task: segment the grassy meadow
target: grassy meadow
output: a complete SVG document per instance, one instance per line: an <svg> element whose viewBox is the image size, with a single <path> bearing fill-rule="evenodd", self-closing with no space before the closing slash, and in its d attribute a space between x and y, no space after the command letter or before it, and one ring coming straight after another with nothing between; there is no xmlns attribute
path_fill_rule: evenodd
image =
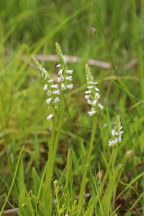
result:
<svg viewBox="0 0 144 216"><path fill-rule="evenodd" d="M133 216L144 216L144 63L143 59L144 39L144 0L92 0L88 1L84 0L75 1L45 0L0 0L0 216L4 215L9 216L15 215L24 216ZM60 102L53 118L48 121L47 117L51 112L52 108L44 101L48 98L43 88L46 82L42 75L45 68L49 77L57 83L58 72L57 63L64 69L73 69L73 76L72 80L74 88L64 92L60 92ZM100 91L100 103L105 107L92 116L87 115L90 107L85 99L85 92L87 88L86 78L90 75L90 70L94 80L98 82L97 86ZM108 143L112 136L112 129L116 126L119 116L123 132L121 142L109 147ZM62 56L61 49L66 57L66 63ZM34 61L34 55L38 62ZM84 66L88 63L89 67Z"/></svg>

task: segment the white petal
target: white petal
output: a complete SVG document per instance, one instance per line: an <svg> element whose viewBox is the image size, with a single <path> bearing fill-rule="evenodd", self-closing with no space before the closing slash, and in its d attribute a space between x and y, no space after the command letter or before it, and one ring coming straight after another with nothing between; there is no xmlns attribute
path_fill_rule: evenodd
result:
<svg viewBox="0 0 144 216"><path fill-rule="evenodd" d="M112 146L112 142L113 141L109 140L108 145L111 146Z"/></svg>
<svg viewBox="0 0 144 216"><path fill-rule="evenodd" d="M93 89L94 86L87 86L88 89Z"/></svg>
<svg viewBox="0 0 144 216"><path fill-rule="evenodd" d="M46 74L44 78L46 80L48 76Z"/></svg>
<svg viewBox="0 0 144 216"><path fill-rule="evenodd" d="M61 90L63 91L67 89L66 88L64 84L62 82L61 86Z"/></svg>
<svg viewBox="0 0 144 216"><path fill-rule="evenodd" d="M98 106L101 110L105 107L103 105L99 104L98 103Z"/></svg>
<svg viewBox="0 0 144 216"><path fill-rule="evenodd" d="M51 114L47 116L47 120L48 120L52 119L53 115L54 114Z"/></svg>
<svg viewBox="0 0 144 216"><path fill-rule="evenodd" d="M58 84L53 84L55 85L51 85L51 88L57 89L58 88Z"/></svg>
<svg viewBox="0 0 144 216"><path fill-rule="evenodd" d="M47 92L48 97L49 96L51 96L51 91L49 89Z"/></svg>
<svg viewBox="0 0 144 216"><path fill-rule="evenodd" d="M72 89L73 88L73 84L69 84L68 86L67 84L67 89Z"/></svg>
<svg viewBox="0 0 144 216"><path fill-rule="evenodd" d="M90 95L85 95L85 99L88 100L90 97Z"/></svg>
<svg viewBox="0 0 144 216"><path fill-rule="evenodd" d="M53 79L52 79L47 82L49 83L53 82Z"/></svg>
<svg viewBox="0 0 144 216"><path fill-rule="evenodd" d="M61 76L58 78L58 82L61 82L65 79L63 78L65 77Z"/></svg>
<svg viewBox="0 0 144 216"><path fill-rule="evenodd" d="M63 70L61 68L58 73L58 75L62 75Z"/></svg>
<svg viewBox="0 0 144 216"><path fill-rule="evenodd" d="M56 67L60 67L61 65L62 64L58 64L57 66L56 64Z"/></svg>
<svg viewBox="0 0 144 216"><path fill-rule="evenodd" d="M120 126L119 130L120 130L124 127Z"/></svg>
<svg viewBox="0 0 144 216"><path fill-rule="evenodd" d="M73 74L73 70L66 70L66 73L71 74Z"/></svg>
<svg viewBox="0 0 144 216"><path fill-rule="evenodd" d="M97 88L94 89L99 92L99 89Z"/></svg>
<svg viewBox="0 0 144 216"><path fill-rule="evenodd" d="M96 92L95 97L97 100L100 98L100 94L98 93L97 94Z"/></svg>
<svg viewBox="0 0 144 216"><path fill-rule="evenodd" d="M72 81L72 76L66 76L66 80L71 81Z"/></svg>
<svg viewBox="0 0 144 216"><path fill-rule="evenodd" d="M47 90L48 85L46 84L45 83L43 90Z"/></svg>
<svg viewBox="0 0 144 216"><path fill-rule="evenodd" d="M48 98L46 101L47 105L48 103L49 105L52 100L52 98Z"/></svg>
<svg viewBox="0 0 144 216"><path fill-rule="evenodd" d="M96 113L95 109L94 111L88 111L89 116L91 116L95 114Z"/></svg>
<svg viewBox="0 0 144 216"><path fill-rule="evenodd" d="M85 94L90 94L91 92L91 90L87 91L85 91Z"/></svg>
<svg viewBox="0 0 144 216"><path fill-rule="evenodd" d="M89 99L88 98L87 102L90 106L92 103L93 102Z"/></svg>
<svg viewBox="0 0 144 216"><path fill-rule="evenodd" d="M112 133L112 136L115 136L115 130L113 129L111 133Z"/></svg>
<svg viewBox="0 0 144 216"><path fill-rule="evenodd" d="M52 92L54 93L52 94L56 94L59 95L60 94L60 90L56 90Z"/></svg>
<svg viewBox="0 0 144 216"><path fill-rule="evenodd" d="M94 100L92 103L93 106L96 106L97 100Z"/></svg>
<svg viewBox="0 0 144 216"><path fill-rule="evenodd" d="M88 84L95 84L93 82L89 81Z"/></svg>
<svg viewBox="0 0 144 216"><path fill-rule="evenodd" d="M56 103L60 101L60 99L61 98L57 97L54 99L54 103Z"/></svg>

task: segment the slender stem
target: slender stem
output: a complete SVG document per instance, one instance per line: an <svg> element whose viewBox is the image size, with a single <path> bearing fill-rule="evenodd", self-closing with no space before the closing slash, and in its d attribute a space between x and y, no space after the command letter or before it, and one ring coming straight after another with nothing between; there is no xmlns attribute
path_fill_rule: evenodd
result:
<svg viewBox="0 0 144 216"><path fill-rule="evenodd" d="M60 135L63 122L64 115L65 109L65 105L63 102L62 105L60 112L61 113L60 115L59 124L57 129L57 133L55 139L54 144L53 142L53 147L52 149L52 144L51 142L51 147L49 157L46 170L46 176L45 187L44 198L46 201L45 197L47 197L48 195L49 201L50 202L46 204L49 205L49 209L51 212L52 199L51 186L51 182L53 175L54 163L56 154L59 141L59 139ZM57 126L55 125L54 125L55 127ZM54 128L53 128L54 130L56 129Z"/></svg>
<svg viewBox="0 0 144 216"><path fill-rule="evenodd" d="M50 142L48 146L49 147L49 151L48 155L50 158L51 153L53 149L54 142L56 129L56 120L58 119L54 118L53 123L51 137Z"/></svg>
<svg viewBox="0 0 144 216"><path fill-rule="evenodd" d="M86 161L84 168L82 180L80 191L79 199L78 204L78 215L80 214L83 204L85 195L86 181L88 169L89 165L91 161L91 156L93 148L94 138L95 138L96 126L96 116L94 116L93 120L92 131L90 141L88 152L87 158Z"/></svg>

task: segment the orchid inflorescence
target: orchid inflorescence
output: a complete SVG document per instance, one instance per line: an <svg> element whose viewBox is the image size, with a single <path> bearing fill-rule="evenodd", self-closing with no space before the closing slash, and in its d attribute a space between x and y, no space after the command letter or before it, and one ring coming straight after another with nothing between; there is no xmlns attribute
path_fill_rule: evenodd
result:
<svg viewBox="0 0 144 216"><path fill-rule="evenodd" d="M100 97L99 90L96 85L98 84L98 82L94 82L93 77L90 71L90 69L88 65L86 65L86 73L87 87L87 91L85 91L85 99L86 99L88 104L92 107L90 111L88 111L89 116L91 116L95 114L96 114L98 109L102 109L105 107L99 103L98 102L98 101Z"/></svg>
<svg viewBox="0 0 144 216"><path fill-rule="evenodd" d="M55 85L54 81L49 75L45 68L42 67L35 57L33 57L33 61L39 71L44 79L45 83L44 87L43 88L44 91L48 91L47 92L48 99L47 97L46 102L48 104L52 111L47 117L47 120L49 120L53 118L55 110L58 108L58 104L60 101L62 96L61 95L62 91L64 91L67 89L72 89L73 87L72 78L73 70L68 70L67 67L65 59L65 56L64 56L58 43L56 43L56 49L60 63L55 67L59 68L58 75L57 83Z"/></svg>
<svg viewBox="0 0 144 216"><path fill-rule="evenodd" d="M113 139L109 140L108 144L109 146L113 146L116 145L116 144L121 142L122 138L122 132L123 134L121 123L120 118L118 115L116 119L116 124L114 130L113 128L111 132L112 136L112 138Z"/></svg>
<svg viewBox="0 0 144 216"><path fill-rule="evenodd" d="M58 78L59 88L63 91L65 91L67 89L72 89L73 87L72 78L73 70L68 70L67 67L65 57L62 52L60 47L58 43L56 43L56 49L60 64L59 64L55 67L59 68L58 74Z"/></svg>

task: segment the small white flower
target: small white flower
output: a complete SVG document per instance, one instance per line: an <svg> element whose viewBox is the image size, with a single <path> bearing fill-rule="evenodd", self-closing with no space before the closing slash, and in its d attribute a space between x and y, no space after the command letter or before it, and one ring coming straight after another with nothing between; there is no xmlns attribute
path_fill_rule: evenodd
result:
<svg viewBox="0 0 144 216"><path fill-rule="evenodd" d="M60 67L61 65L62 64L58 64L57 66L56 64L56 67Z"/></svg>
<svg viewBox="0 0 144 216"><path fill-rule="evenodd" d="M46 80L48 76L46 74L44 78Z"/></svg>
<svg viewBox="0 0 144 216"><path fill-rule="evenodd" d="M59 95L60 94L60 90L57 90L53 91L53 94Z"/></svg>
<svg viewBox="0 0 144 216"><path fill-rule="evenodd" d="M120 142L121 142L122 138L122 135L120 135L124 132L122 130L121 132L122 126L121 125L120 118L118 115L117 118L115 129L111 129L113 130L111 132L113 137L111 141L110 139L108 143L109 146L113 146Z"/></svg>
<svg viewBox="0 0 144 216"><path fill-rule="evenodd" d="M58 75L60 75L61 76L63 72L63 70L61 68L58 73Z"/></svg>
<svg viewBox="0 0 144 216"><path fill-rule="evenodd" d="M118 135L118 134L115 130L114 128L111 133L112 133L112 136Z"/></svg>
<svg viewBox="0 0 144 216"><path fill-rule="evenodd" d="M103 126L103 128L107 127L107 123L106 122Z"/></svg>
<svg viewBox="0 0 144 216"><path fill-rule="evenodd" d="M101 110L104 109L104 106L98 103L98 106Z"/></svg>
<svg viewBox="0 0 144 216"><path fill-rule="evenodd" d="M62 76L61 75L58 79L58 82L60 82L64 81L64 77Z"/></svg>
<svg viewBox="0 0 144 216"><path fill-rule="evenodd" d="M88 84L93 84L91 85L95 84L91 81L89 81Z"/></svg>
<svg viewBox="0 0 144 216"><path fill-rule="evenodd" d="M94 89L99 92L99 89L97 88Z"/></svg>
<svg viewBox="0 0 144 216"><path fill-rule="evenodd" d="M93 102L89 99L88 98L87 102L90 106L92 103Z"/></svg>
<svg viewBox="0 0 144 216"><path fill-rule="evenodd" d="M48 85L46 84L45 83L43 90L47 90Z"/></svg>
<svg viewBox="0 0 144 216"><path fill-rule="evenodd" d="M109 140L108 145L111 146L112 146L112 142L113 141Z"/></svg>
<svg viewBox="0 0 144 216"><path fill-rule="evenodd" d="M72 76L66 76L66 80L68 81L72 81Z"/></svg>
<svg viewBox="0 0 144 216"><path fill-rule="evenodd" d="M60 99L61 98L57 97L54 99L54 103L56 103L60 101Z"/></svg>
<svg viewBox="0 0 144 216"><path fill-rule="evenodd" d="M61 90L63 91L67 89L66 88L64 84L62 82L61 86Z"/></svg>
<svg viewBox="0 0 144 216"><path fill-rule="evenodd" d="M58 88L58 84L55 84L51 85L51 88L57 89Z"/></svg>
<svg viewBox="0 0 144 216"><path fill-rule="evenodd" d="M91 90L87 91L85 91L85 94L90 94L91 92Z"/></svg>
<svg viewBox="0 0 144 216"><path fill-rule="evenodd" d="M120 130L124 127L120 126L119 130Z"/></svg>
<svg viewBox="0 0 144 216"><path fill-rule="evenodd" d="M90 97L90 95L85 95L85 99L88 100Z"/></svg>
<svg viewBox="0 0 144 216"><path fill-rule="evenodd" d="M113 140L111 141L112 145L110 146L114 146L115 145L115 141Z"/></svg>
<svg viewBox="0 0 144 216"><path fill-rule="evenodd" d="M47 116L47 120L48 120L52 119L53 115L54 114L51 114Z"/></svg>
<svg viewBox="0 0 144 216"><path fill-rule="evenodd" d="M96 106L97 100L95 99L92 103L91 105L94 106Z"/></svg>
<svg viewBox="0 0 144 216"><path fill-rule="evenodd" d="M88 89L93 89L95 87L93 86L87 86Z"/></svg>
<svg viewBox="0 0 144 216"><path fill-rule="evenodd" d="M67 84L67 89L72 89L73 88L73 84L69 84L68 86Z"/></svg>
<svg viewBox="0 0 144 216"><path fill-rule="evenodd" d="M95 97L97 100L100 98L100 94L98 93L97 94L96 92Z"/></svg>
<svg viewBox="0 0 144 216"><path fill-rule="evenodd" d="M47 105L48 103L49 105L52 100L52 98L48 98L46 101Z"/></svg>
<svg viewBox="0 0 144 216"><path fill-rule="evenodd" d="M92 111L88 111L89 116L91 116L95 114L97 112L94 110L90 110Z"/></svg>
<svg viewBox="0 0 144 216"><path fill-rule="evenodd" d="M51 96L51 91L49 89L47 92L48 97L49 96Z"/></svg>
<svg viewBox="0 0 144 216"><path fill-rule="evenodd" d="M71 74L73 74L73 70L66 70L66 73Z"/></svg>
<svg viewBox="0 0 144 216"><path fill-rule="evenodd" d="M49 83L53 82L53 79L52 79L47 82Z"/></svg>
<svg viewBox="0 0 144 216"><path fill-rule="evenodd" d="M87 101L87 103L91 105L92 107L92 109L89 114L91 115L91 113L96 113L98 108L101 109L103 109L103 106L100 104L98 104L98 101L100 97L99 90L96 86L96 84L99 82L94 82L93 79L93 77L90 71L90 67L89 69L88 65L86 65L86 73L87 87L88 91L85 91L85 97Z"/></svg>

